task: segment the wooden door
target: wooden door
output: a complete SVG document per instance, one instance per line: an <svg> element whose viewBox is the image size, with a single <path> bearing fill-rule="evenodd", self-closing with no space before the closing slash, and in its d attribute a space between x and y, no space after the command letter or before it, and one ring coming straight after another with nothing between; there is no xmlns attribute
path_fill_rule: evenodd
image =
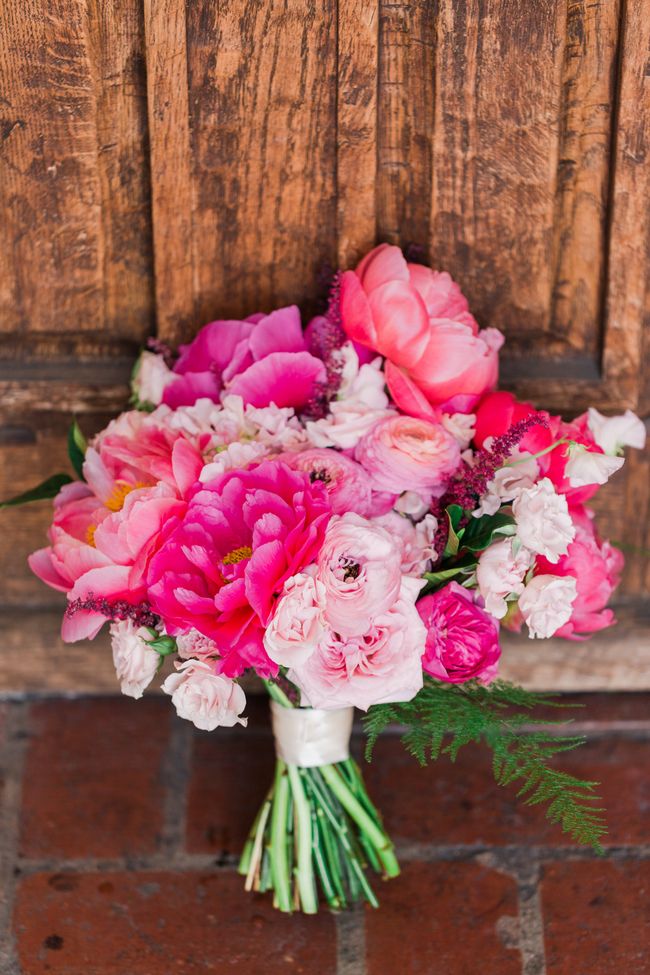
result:
<svg viewBox="0 0 650 975"><path fill-rule="evenodd" d="M0 13L0 191L2 195L0 231L0 495L12 494L62 465L65 431L74 412L89 434L126 402L128 373L137 348L149 333L174 342L215 316L238 315L292 300L311 310L326 266L349 265L378 240L412 245L459 280L481 325L499 326L508 336L502 378L517 393L553 410L573 415L588 406L649 414L648 332L650 87L650 0L518 0L385 0L115 0L5 0ZM28 574L24 556L40 543L50 514L45 505L2 516L0 554L5 569L0 591L7 632L25 633L27 614L35 642L52 640L61 600ZM599 499L602 529L629 550L620 600L642 614L649 577L649 460L635 455Z"/></svg>

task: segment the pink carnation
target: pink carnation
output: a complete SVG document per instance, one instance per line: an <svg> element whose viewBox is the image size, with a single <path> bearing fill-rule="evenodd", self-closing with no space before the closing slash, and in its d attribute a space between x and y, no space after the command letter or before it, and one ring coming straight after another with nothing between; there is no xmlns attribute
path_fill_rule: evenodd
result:
<svg viewBox="0 0 650 975"><path fill-rule="evenodd" d="M246 403L261 407L274 403L279 407L303 408L313 396L317 385L327 379L324 363L309 352L302 330L299 309L290 305L266 315L255 315L245 320L218 320L205 325L192 342L180 347L180 356L174 367L177 379L165 387L163 402L173 407L192 404L202 396L218 401L222 391L241 396Z"/></svg>
<svg viewBox="0 0 650 975"><path fill-rule="evenodd" d="M233 677L252 665L264 676L278 671L263 647L263 634L286 580L314 561L319 552L331 510L323 485L277 461L265 461L253 469L230 471L200 489L191 500L184 517L153 559L148 573L149 595L152 606L162 617L169 633L187 632L192 626L215 641L224 657L223 672Z"/></svg>
<svg viewBox="0 0 650 975"><path fill-rule="evenodd" d="M596 533L593 523L593 513L581 507L570 509L576 531L575 538L557 564L552 564L542 557L537 558L535 572L574 577L577 585L577 596L574 600L570 620L554 632L556 636L575 640L615 624L614 612L606 606L619 582L624 563L623 554L607 541L602 541Z"/></svg>
<svg viewBox="0 0 650 975"><path fill-rule="evenodd" d="M407 263L398 247L382 244L366 255L355 271L344 272L341 282L341 314L343 327L350 338L386 356L385 374L391 395L401 410L414 416L435 417L438 407L450 412L470 412L482 394L496 385L498 371L498 352L504 337L495 329L480 331L458 286L446 273Z"/></svg>
<svg viewBox="0 0 650 975"><path fill-rule="evenodd" d="M343 514L348 511L354 511L361 515L369 515L373 509L372 488L370 478L362 466L343 454L333 450L324 448L313 448L299 452L281 455L280 459L294 469L303 471L308 474L311 481L320 481L325 485L334 514Z"/></svg>
<svg viewBox="0 0 650 975"><path fill-rule="evenodd" d="M417 608L427 630L426 646L423 662L424 670L436 679L451 683L461 683L474 679L487 683L495 677L501 651L499 643L499 624L478 605L473 594L456 583L452 582L434 594L426 596L418 602Z"/></svg>
<svg viewBox="0 0 650 975"><path fill-rule="evenodd" d="M379 421L361 440L355 450L355 457L368 473L376 490L399 494L406 489L426 495L442 493L447 482L460 463L460 448L456 439L440 424L405 416L392 416Z"/></svg>
<svg viewBox="0 0 650 975"><path fill-rule="evenodd" d="M331 709L353 706L366 711L372 704L411 700L423 684L421 656L424 650L426 631L414 604L421 586L420 580L404 577L396 597L388 608L374 613L367 631L353 636L343 636L334 629L330 629L307 660L289 671L288 676L302 692L302 703L318 708Z"/></svg>

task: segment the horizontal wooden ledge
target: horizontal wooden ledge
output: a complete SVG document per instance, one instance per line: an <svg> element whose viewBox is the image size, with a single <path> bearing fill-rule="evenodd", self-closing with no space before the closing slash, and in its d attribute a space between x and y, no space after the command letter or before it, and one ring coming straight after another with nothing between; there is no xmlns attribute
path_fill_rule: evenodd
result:
<svg viewBox="0 0 650 975"><path fill-rule="evenodd" d="M650 690L650 619L641 618L634 610L622 611L618 626L594 636L591 640L581 643L558 640L542 641L504 634L501 677L535 690L575 691L633 691ZM0 645L0 696L45 695L114 694L118 691L107 632L100 634L95 641L63 645L59 633L61 613L53 610L38 611L27 609L0 611L3 639ZM247 690L252 693L261 688L247 680Z"/></svg>

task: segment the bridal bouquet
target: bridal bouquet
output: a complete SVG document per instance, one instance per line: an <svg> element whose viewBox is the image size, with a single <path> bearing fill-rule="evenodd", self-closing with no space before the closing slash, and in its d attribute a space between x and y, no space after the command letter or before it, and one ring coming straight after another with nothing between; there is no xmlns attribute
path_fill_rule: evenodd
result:
<svg viewBox="0 0 650 975"><path fill-rule="evenodd" d="M78 480L61 473L5 505L54 497L49 546L32 554L29 565L44 582L68 595L61 634L67 642L92 637L108 622L116 671L124 693L137 699L164 668L162 687L180 715L206 731L246 723L242 674L253 673L265 683L270 699L277 754L276 772L243 851L240 867L248 889L271 891L278 909L316 912L321 897L335 910L363 897L376 906L370 871L390 877L400 872L393 847L348 747L354 707L363 712L369 752L384 726L398 722L407 749L422 762L479 739L493 749L497 781L517 784L526 803L548 803L548 814L579 841L598 846L604 829L593 786L558 770L549 758L580 742L531 719L530 707L540 699L498 680L500 628L577 641L615 621L606 605L622 570L622 555L598 535L587 501L623 465L623 446L643 447L644 427L633 413L607 418L594 409L569 422L495 390L502 335L495 329L480 330L452 277L406 260L399 248L383 244L367 255L356 269L335 275L326 311L303 328L295 305L237 320L214 320L176 352L155 341L139 358L133 377L133 405L87 444L76 422L69 435L69 452Z"/></svg>

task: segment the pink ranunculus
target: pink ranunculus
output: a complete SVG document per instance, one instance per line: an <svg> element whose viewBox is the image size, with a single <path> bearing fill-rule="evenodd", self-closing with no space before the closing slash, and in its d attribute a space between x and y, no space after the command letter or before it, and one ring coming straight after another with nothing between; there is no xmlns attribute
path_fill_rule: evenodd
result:
<svg viewBox="0 0 650 975"><path fill-rule="evenodd" d="M379 421L361 440L355 450L355 458L367 471L375 489L399 494L406 489L424 494L441 495L450 477L461 463L459 442L440 424L407 416L393 416Z"/></svg>
<svg viewBox="0 0 650 975"><path fill-rule="evenodd" d="M415 605L422 581L404 576L396 598L388 608L374 613L366 631L353 636L344 636L335 629L330 629L307 660L289 671L288 676L300 689L303 703L317 708L332 709L353 706L366 711L373 704L411 700L421 688L423 682L421 657L425 646L426 631Z"/></svg>
<svg viewBox="0 0 650 975"><path fill-rule="evenodd" d="M189 503L185 515L152 560L148 574L148 595L153 608L163 619L169 634L184 633L192 626L216 642L223 657L223 672L234 677L253 665L262 676L278 672L263 647L263 634L286 580L317 559L331 510L324 486L279 461L266 461L245 471L232 470L200 488Z"/></svg>
<svg viewBox="0 0 650 975"><path fill-rule="evenodd" d="M113 659L117 676L120 682L122 694L140 700L146 687L150 684L158 670L161 658L157 651L148 646L152 636L146 628L136 626L129 620L111 623L110 631Z"/></svg>
<svg viewBox="0 0 650 975"><path fill-rule="evenodd" d="M68 592L77 580L91 569L110 565L110 559L96 549L94 542L94 534L97 527L110 512L94 495L88 486L80 482L74 482L63 486L53 502L54 512L53 522L48 531L50 546L32 553L27 560L31 570L46 584L59 591Z"/></svg>
<svg viewBox="0 0 650 975"><path fill-rule="evenodd" d="M418 265L408 264L399 248L383 244L366 255L355 271L344 272L341 282L341 314L344 329L351 339L375 350L386 357L386 378L393 400L402 411L419 417L436 418L439 407L448 412L470 412L482 394L496 385L498 373L498 352L504 337L495 329L479 330L458 287L448 275Z"/></svg>
<svg viewBox="0 0 650 975"><path fill-rule="evenodd" d="M399 594L401 579L401 546L384 528L349 511L344 515L331 518L317 562L317 577L325 588L326 607L325 614L328 625L343 637L354 636L366 632L375 617L389 609Z"/></svg>
<svg viewBox="0 0 650 975"><path fill-rule="evenodd" d="M313 448L299 452L283 454L278 458L294 469L307 473L311 481L320 481L325 485L334 514L343 514L348 511L354 511L359 514L365 516L371 513L373 505L371 480L363 467L347 456L334 450L323 448Z"/></svg>
<svg viewBox="0 0 650 975"><path fill-rule="evenodd" d="M327 378L324 363L309 352L302 330L299 309L290 305L266 315L255 315L246 320L218 320L205 325L192 342L180 348L180 356L173 369L179 378L165 388L163 402L173 407L192 404L201 396L217 400L223 391L241 396L246 403L262 408L274 402L277 407L303 408L314 394L316 386Z"/></svg>
<svg viewBox="0 0 650 975"><path fill-rule="evenodd" d="M324 608L325 604L325 589L322 583L314 577L314 570L291 577L286 582L281 596L277 603L272 617L264 633L264 646L271 660L282 666L291 667L304 663L317 647L325 632Z"/></svg>
<svg viewBox="0 0 650 975"><path fill-rule="evenodd" d="M451 683L460 683L475 679L487 684L496 676L501 649L499 643L499 624L477 602L473 593L453 581L435 593L421 598L417 604L417 608L427 629L426 647L423 662L423 669L436 679Z"/></svg>
<svg viewBox="0 0 650 975"><path fill-rule="evenodd" d="M577 596L573 604L571 618L552 635L570 639L579 639L614 624L615 618L613 611L607 608L607 604L619 582L624 563L623 554L607 541L602 541L597 534L593 522L593 513L580 507L570 509L576 530L575 538L557 564L552 565L542 557L538 557L534 571L559 576L569 575L576 579Z"/></svg>
<svg viewBox="0 0 650 975"><path fill-rule="evenodd" d="M171 696L178 715L190 721L200 730L211 731L220 726L229 727L239 724L246 726L248 720L240 716L246 705L244 690L234 681L217 672L215 665L205 661L187 660L177 666L177 672L169 675L162 685L163 691Z"/></svg>
<svg viewBox="0 0 650 975"><path fill-rule="evenodd" d="M412 575L418 578L426 571L435 555L434 542L438 524L437 520L432 514L428 514L420 521L414 524L411 519L394 509L371 520L387 530L400 545L401 551L401 570L404 575Z"/></svg>

